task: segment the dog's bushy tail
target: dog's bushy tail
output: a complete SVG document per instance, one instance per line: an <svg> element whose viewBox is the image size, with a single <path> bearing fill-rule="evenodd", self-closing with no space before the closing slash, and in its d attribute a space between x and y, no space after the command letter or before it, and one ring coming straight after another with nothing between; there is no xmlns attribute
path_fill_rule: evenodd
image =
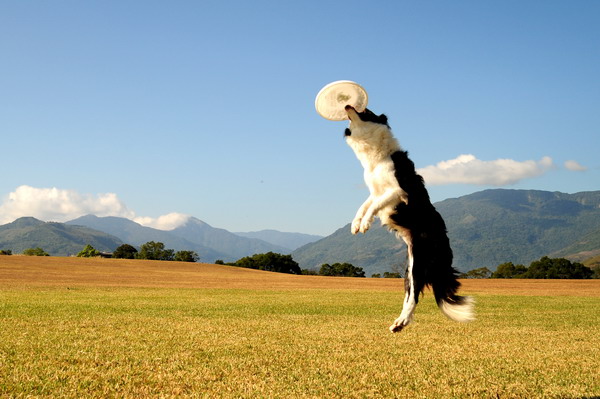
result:
<svg viewBox="0 0 600 399"><path fill-rule="evenodd" d="M433 273L429 274L429 283L431 286L439 309L449 318L458 322L468 322L475 320L474 311L475 300L471 297L458 295L457 293L461 285L458 279L457 271L446 261L439 265Z"/></svg>
<svg viewBox="0 0 600 399"><path fill-rule="evenodd" d="M449 318L458 322L467 322L475 320L474 309L474 304L475 302L473 298L469 296L461 296L455 295L443 298L438 298L436 294L436 301L441 311ZM435 293L435 287L434 289L434 295Z"/></svg>
<svg viewBox="0 0 600 399"><path fill-rule="evenodd" d="M442 312L449 318L455 321L462 322L467 322L475 319L474 312L474 299L471 297L460 296L457 293L461 285L458 279L458 272L452 266L453 254L444 228L443 235L440 230L439 234L431 234L424 240L416 240L414 248L415 252L415 259L420 259L419 266L426 270L417 271L423 278L424 285L430 285L433 291L438 306Z"/></svg>

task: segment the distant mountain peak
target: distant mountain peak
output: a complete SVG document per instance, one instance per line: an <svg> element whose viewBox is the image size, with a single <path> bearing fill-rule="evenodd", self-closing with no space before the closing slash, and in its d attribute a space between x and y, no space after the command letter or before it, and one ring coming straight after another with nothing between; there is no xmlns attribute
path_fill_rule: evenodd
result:
<svg viewBox="0 0 600 399"><path fill-rule="evenodd" d="M40 226L46 223L33 217L20 217L8 225L19 228Z"/></svg>
<svg viewBox="0 0 600 399"><path fill-rule="evenodd" d="M180 226L178 227L185 226L190 224L194 224L196 225L212 227L207 223L195 217L191 216Z"/></svg>
<svg viewBox="0 0 600 399"><path fill-rule="evenodd" d="M272 251L290 253L287 249L257 240L240 237L223 229L214 228L201 220L191 216L186 219L185 223L172 230L162 230L142 225L129 219L116 217L96 217L92 215L79 218L65 223L87 226L120 237L123 241L132 245L140 245L149 241L156 241L163 242L167 248L178 250L193 250L197 252L202 262L212 262L219 259L229 262L234 261L245 256Z"/></svg>
<svg viewBox="0 0 600 399"><path fill-rule="evenodd" d="M276 245L293 250L324 238L322 236L299 233L282 232L274 229L265 229L254 232L237 232L234 234L244 237L258 239L268 242L274 245Z"/></svg>

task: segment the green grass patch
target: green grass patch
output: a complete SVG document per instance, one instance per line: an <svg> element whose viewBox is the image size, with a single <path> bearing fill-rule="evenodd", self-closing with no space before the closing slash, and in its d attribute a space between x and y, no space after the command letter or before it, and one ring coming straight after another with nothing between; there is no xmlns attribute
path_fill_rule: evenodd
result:
<svg viewBox="0 0 600 399"><path fill-rule="evenodd" d="M139 288L16 288L0 290L0 397L95 397L204 397L257 398L324 397L355 398L374 397L459 398L482 397L499 398L572 398L600 396L600 297L557 297L477 295L478 321L462 325L443 318L428 292L417 309L415 322L400 334L390 334L387 328L400 312L403 293L355 290L248 290Z"/></svg>

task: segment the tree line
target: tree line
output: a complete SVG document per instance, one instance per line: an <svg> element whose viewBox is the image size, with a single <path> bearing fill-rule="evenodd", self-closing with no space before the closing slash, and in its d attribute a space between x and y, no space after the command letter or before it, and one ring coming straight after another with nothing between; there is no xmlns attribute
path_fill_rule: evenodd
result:
<svg viewBox="0 0 600 399"><path fill-rule="evenodd" d="M474 279L585 279L600 278L600 266L593 270L578 262L573 262L564 258L551 258L545 256L533 262L527 267L521 264L516 265L511 262L500 264L493 273L488 267L477 268L461 274L459 278ZM284 255L271 252L244 257L234 262L227 263L217 259L216 264L226 265L281 273L296 274L345 277L365 277L364 270L349 263L322 264L319 270L301 269L298 263L294 261L291 255ZM111 254L113 258L193 262L197 262L201 259L195 251L166 249L164 243L150 241L141 245L139 251L131 245L127 244L121 245ZM97 257L103 254L88 243L76 256L81 257ZM35 256L50 256L41 248L37 247L24 250L22 255ZM402 278L401 274L397 272L384 272L383 278ZM12 255L12 250L0 250L0 255ZM377 278L383 277L379 272L370 277Z"/></svg>
<svg viewBox="0 0 600 399"><path fill-rule="evenodd" d="M216 264L226 265L246 268L292 274L331 276L344 277L366 277L363 269L348 263L321 264L319 271L307 269L301 269L298 263L294 261L291 255L284 255L271 252L263 254L257 254L242 258L234 262L226 263L221 260L216 260Z"/></svg>
<svg viewBox="0 0 600 399"><path fill-rule="evenodd" d="M474 269L462 274L460 278L468 278L481 279L485 278L500 279L583 279L600 278L600 268L592 269L578 262L573 262L564 258L551 258L544 256L538 260L531 262L529 267L521 264L514 265L511 261L498 265L494 272L485 267Z"/></svg>
<svg viewBox="0 0 600 399"><path fill-rule="evenodd" d="M150 241L141 245L139 251L134 247L128 244L124 244L118 247L113 253L113 258L130 259L140 259L151 260L172 261L197 262L201 259L195 251L187 250L174 251L173 249L166 249L165 244L161 242Z"/></svg>
<svg viewBox="0 0 600 399"><path fill-rule="evenodd" d="M226 265L281 273L346 277L366 277L363 269L348 263L323 264L318 272L314 270L301 269L299 265L291 256L271 252L244 257L234 262L226 263L222 260L216 260L216 264ZM111 254L111 258L126 259L137 259L171 261L198 262L201 257L194 251L175 251L171 249L166 249L164 243L150 241L140 246L139 252L134 246L125 243L114 250ZM80 257L99 257L104 254L88 244L75 256ZM24 250L23 255L36 256L50 256L43 249L39 248ZM12 255L11 251L1 250L0 255Z"/></svg>
<svg viewBox="0 0 600 399"><path fill-rule="evenodd" d="M185 250L177 251L165 248L165 243L150 241L141 245L139 251L134 247L128 244L124 244L116 248L110 255L110 257L124 259L138 259L151 260L172 261L197 262L201 259L195 251ZM105 254L96 249L92 245L88 244L75 256L80 257L100 257ZM50 256L47 252L39 247L25 249L22 254L28 256ZM12 255L12 250L0 250L0 255Z"/></svg>

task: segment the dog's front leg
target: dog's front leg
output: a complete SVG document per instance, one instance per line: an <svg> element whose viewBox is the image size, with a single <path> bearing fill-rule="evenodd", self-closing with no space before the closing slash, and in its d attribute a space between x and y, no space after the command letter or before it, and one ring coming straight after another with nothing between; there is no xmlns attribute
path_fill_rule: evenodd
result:
<svg viewBox="0 0 600 399"><path fill-rule="evenodd" d="M356 234L360 231L361 223L365 214L370 207L373 202L373 197L370 195L367 199L361 206L358 210L353 220L351 227L351 232L352 234Z"/></svg>
<svg viewBox="0 0 600 399"><path fill-rule="evenodd" d="M396 190L388 190L382 195L378 197L373 197L369 205L365 211L360 222L358 229L358 231L364 233L369 230L371 226L375 216L384 208L394 204L398 203L401 197L400 193Z"/></svg>

